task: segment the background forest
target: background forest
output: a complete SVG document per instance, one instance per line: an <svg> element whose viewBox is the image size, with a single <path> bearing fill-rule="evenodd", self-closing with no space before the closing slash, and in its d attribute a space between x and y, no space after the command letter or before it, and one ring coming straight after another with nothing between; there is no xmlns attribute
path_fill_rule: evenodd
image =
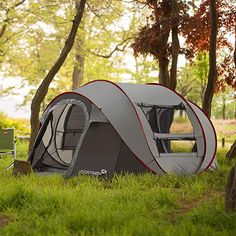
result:
<svg viewBox="0 0 236 236"><path fill-rule="evenodd" d="M209 64L209 50L210 22L209 1L179 1L175 0L153 1L114 1L110 0L96 1L88 1L78 30L73 48L57 75L56 75L42 104L42 111L49 101L56 95L69 90L74 89L92 80L101 79L123 82L143 83L159 81L173 88L187 98L202 106L208 78ZM0 36L0 59L1 77L7 77L10 81L12 76L18 79L19 86L27 87L31 90L24 100L24 104L29 104L39 85L56 60L65 42L75 14L77 1L52 0L54 1L18 0L5 1L0 0L1 19ZM218 77L215 88L216 92L212 106L212 116L216 118L231 119L236 116L236 110L233 90L236 86L234 59L233 55L235 46L235 1L225 0L227 1L217 1L218 22L217 29L217 63L216 68ZM0 90L2 97L14 93L14 87L5 87Z"/></svg>

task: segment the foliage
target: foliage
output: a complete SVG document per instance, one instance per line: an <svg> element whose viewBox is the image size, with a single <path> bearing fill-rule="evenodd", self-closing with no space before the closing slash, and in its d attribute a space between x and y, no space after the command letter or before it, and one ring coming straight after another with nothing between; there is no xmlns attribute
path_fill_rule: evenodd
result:
<svg viewBox="0 0 236 236"><path fill-rule="evenodd" d="M16 135L28 135L30 132L29 121L25 119L13 118L6 117L8 116L0 111L0 127L3 128L14 128L16 131Z"/></svg>
<svg viewBox="0 0 236 236"><path fill-rule="evenodd" d="M206 52L200 52L202 53L197 54L195 59L191 63L187 63L179 72L178 79L177 90L183 96L201 106L203 101L203 95L205 91L208 73L209 65L209 58Z"/></svg>
<svg viewBox="0 0 236 236"><path fill-rule="evenodd" d="M174 89L176 88L177 78L177 68L178 56L180 51L179 34L180 25L182 24L182 19L186 17L187 8L187 4L180 1L174 0L156 0L154 1L150 1L140 2L149 10L149 14L147 18L146 24L142 27L136 36L133 44L132 45L134 52L136 56L140 54L145 55L143 56L151 55L158 61L159 71L159 82ZM171 62L170 70L169 68L170 60ZM139 1L136 2L140 3Z"/></svg>
<svg viewBox="0 0 236 236"><path fill-rule="evenodd" d="M217 48L218 58L222 58L218 62L217 70L219 76L221 76L217 83L217 90L225 89L226 85L229 85L236 89L236 72L234 63L233 46L228 39L229 34L235 33L236 18L235 17L236 6L233 1L229 0L218 0L217 5L218 25ZM182 33L186 40L187 51L189 52L189 57L193 57L196 52L203 51L209 51L209 47L210 25L210 17L209 0L203 0L198 7L194 5L194 14L187 19L183 27Z"/></svg>
<svg viewBox="0 0 236 236"><path fill-rule="evenodd" d="M213 110L212 112L215 119L223 119L223 106L225 106L225 113L226 119L235 119L236 113L236 108L235 93L232 88L229 87L225 89L225 91L217 93L213 102Z"/></svg>
<svg viewBox="0 0 236 236"><path fill-rule="evenodd" d="M0 173L0 206L1 218L5 218L10 222L4 227L0 228L0 235L32 235L32 231L36 235L182 235L234 235L236 231L235 221L236 213L225 213L224 208L224 188L230 164L222 157L226 154L224 149L217 153L220 164L220 171L210 172L194 176L179 176L171 175L159 176L148 173L143 175L133 175L115 176L111 182L84 176L79 176L66 180L57 175L47 176L34 175L16 178L5 172Z"/></svg>
<svg viewBox="0 0 236 236"><path fill-rule="evenodd" d="M45 0L38 2L34 0L30 0L27 4L23 4L21 11L27 13L24 19L24 24L18 23L18 28L25 31L23 35L15 36L15 41L11 42L15 49L9 53L2 64L3 71L6 75L17 76L23 78L18 82L25 86L29 86L31 90L23 103L27 104L30 102L35 91L40 82L55 61L63 45L72 20L75 12L75 1L64 1L58 0L51 2ZM127 46L134 30L139 27L133 22L138 20L129 20L134 16L129 13L130 7L121 2L107 0L105 1L89 1L83 21L83 27L80 28L77 36L84 35L84 42L85 70L83 83L96 79L109 79L115 81L120 81L122 76L126 71L125 65L121 62L124 54L124 50ZM70 54L50 87L49 92L44 102L46 103L57 94L70 90L72 86L72 77L74 58L76 51L76 47ZM131 25L127 24L119 23L127 19ZM121 45L115 50L114 50L119 43ZM14 23L10 27L15 28ZM109 57L106 56L113 52Z"/></svg>
<svg viewBox="0 0 236 236"><path fill-rule="evenodd" d="M178 77L177 91L186 98L191 101L201 106L203 101L203 95L205 91L208 72L209 66L208 60L209 60L207 52L202 52L197 54L195 58L191 63L187 63L179 72ZM219 119L223 118L223 107L225 102L226 112L226 119L235 119L235 94L234 90L230 87L226 87L223 91L218 91L215 95L212 105L212 114L214 118Z"/></svg>
<svg viewBox="0 0 236 236"><path fill-rule="evenodd" d="M163 56L163 48L162 35L166 33L170 30L171 26L182 24L186 18L188 14L187 13L189 6L185 2L179 1L177 3L178 14L174 15L172 11L172 6L173 2L166 0L161 1L159 0L152 1L146 1L142 2L146 7L149 11L149 15L147 17L146 25L142 27L137 36L133 45L134 52L136 55L141 54L145 55L152 54L155 58L159 58ZM167 52L170 57L171 49L171 44L169 44ZM137 1L139 4L141 2Z"/></svg>
<svg viewBox="0 0 236 236"><path fill-rule="evenodd" d="M0 65L14 49L14 44L16 44L17 40L16 38L22 36L24 31L26 28L24 24L25 23L24 18L25 20L26 12L22 9L25 9L21 6L25 3L25 0L16 0L8 1L0 0ZM24 26L19 29L18 27L20 23Z"/></svg>
<svg viewBox="0 0 236 236"><path fill-rule="evenodd" d="M177 25L179 34L184 37L185 41L178 53L183 53L187 59L195 58L198 54L209 52L210 21L209 0L200 1L200 5L193 2L179 1L163 0L156 0L154 1L136 1L140 4L143 4L150 13L147 18L146 25L143 26L137 35L134 42L133 47L135 54L152 55L161 62L160 60L165 59L167 64L173 57L173 27ZM219 60L218 61L217 70L220 77L217 83L216 90L225 90L226 85L230 85L234 88L236 88L236 80L233 50L233 47L228 39L228 35L235 33L235 4L229 0L219 0L217 1L218 23L218 36L217 40L218 56ZM172 9L175 3L176 10L174 13ZM172 28L172 40L170 36L171 26ZM224 53L222 52L222 48L224 49ZM168 77L167 73L164 77Z"/></svg>

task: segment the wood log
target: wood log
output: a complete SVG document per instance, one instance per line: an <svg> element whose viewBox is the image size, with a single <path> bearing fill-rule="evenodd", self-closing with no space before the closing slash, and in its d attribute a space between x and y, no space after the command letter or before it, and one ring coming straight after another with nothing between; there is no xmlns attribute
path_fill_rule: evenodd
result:
<svg viewBox="0 0 236 236"><path fill-rule="evenodd" d="M4 215L0 214L0 228L2 228L6 226L8 223L9 225L10 220L9 217Z"/></svg>
<svg viewBox="0 0 236 236"><path fill-rule="evenodd" d="M228 177L226 189L225 200L225 209L228 210L232 211L236 211L236 164L231 168L230 173Z"/></svg>
<svg viewBox="0 0 236 236"><path fill-rule="evenodd" d="M19 160L15 160L14 162L13 169L13 176L25 175L29 175L30 174L32 169L31 168L31 163L28 161Z"/></svg>

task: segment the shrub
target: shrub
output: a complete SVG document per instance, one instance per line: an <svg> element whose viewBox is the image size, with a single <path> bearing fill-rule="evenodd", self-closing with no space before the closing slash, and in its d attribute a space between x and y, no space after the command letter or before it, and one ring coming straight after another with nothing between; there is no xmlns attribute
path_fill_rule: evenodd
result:
<svg viewBox="0 0 236 236"><path fill-rule="evenodd" d="M0 112L0 128L14 128L16 131L16 135L26 135L30 133L30 128L29 121L27 119L13 118L8 117L5 113Z"/></svg>

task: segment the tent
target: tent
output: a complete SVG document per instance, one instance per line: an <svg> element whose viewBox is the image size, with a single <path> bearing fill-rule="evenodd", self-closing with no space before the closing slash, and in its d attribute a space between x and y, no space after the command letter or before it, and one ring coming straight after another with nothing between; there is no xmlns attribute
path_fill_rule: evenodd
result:
<svg viewBox="0 0 236 236"><path fill-rule="evenodd" d="M80 174L103 175L109 173L121 173L125 172L142 173L148 171L161 175L165 173L172 173L189 175L202 172L216 165L216 135L212 123L197 105L185 99L174 91L160 84L137 84L115 83L105 80L93 81L74 91L64 93L53 99L46 109L41 120L41 126L32 150L28 156L34 170L40 173L59 172L68 177ZM190 132L173 132L171 128L176 112L184 112L189 121ZM180 149L174 150L174 143L180 143ZM192 146L186 150L182 150L188 142Z"/></svg>

